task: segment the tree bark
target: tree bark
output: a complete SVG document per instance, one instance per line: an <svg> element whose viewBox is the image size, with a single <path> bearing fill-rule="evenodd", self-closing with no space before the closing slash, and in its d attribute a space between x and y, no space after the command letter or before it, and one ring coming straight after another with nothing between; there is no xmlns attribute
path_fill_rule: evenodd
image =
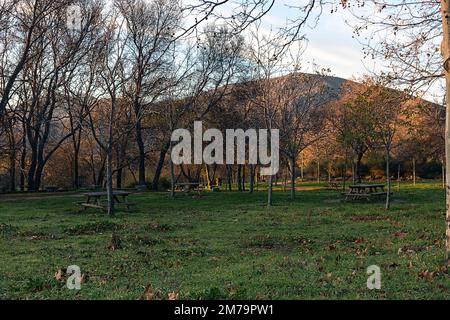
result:
<svg viewBox="0 0 450 320"><path fill-rule="evenodd" d="M14 192L15 190L16 192L16 153L15 149L13 149L11 150L10 161L10 191Z"/></svg>
<svg viewBox="0 0 450 320"><path fill-rule="evenodd" d="M158 163L155 172L151 187L152 191L158 191L159 182L167 153L168 150L170 146L170 143L166 143L163 147L160 152Z"/></svg>
<svg viewBox="0 0 450 320"><path fill-rule="evenodd" d="M445 175L446 177L446 170L445 163L444 159L441 163L442 169L442 188L445 189L446 180Z"/></svg>
<svg viewBox="0 0 450 320"><path fill-rule="evenodd" d="M231 192L232 192L232 173L233 169L231 165L226 165L226 171L227 179L228 191Z"/></svg>
<svg viewBox="0 0 450 320"><path fill-rule="evenodd" d="M249 193L252 194L254 193L255 177L255 165L250 165L249 172L250 170L249 177Z"/></svg>
<svg viewBox="0 0 450 320"><path fill-rule="evenodd" d="M242 190L242 165L238 165L237 172L237 177L238 191L241 192Z"/></svg>
<svg viewBox="0 0 450 320"><path fill-rule="evenodd" d="M304 157L302 152L301 154L301 179L303 183L304 180Z"/></svg>
<svg viewBox="0 0 450 320"><path fill-rule="evenodd" d="M269 207L273 205L273 177L271 174L268 178L268 201L267 203Z"/></svg>
<svg viewBox="0 0 450 320"><path fill-rule="evenodd" d="M241 181L242 187L242 191L245 192L246 190L245 184L246 180L245 181L246 177L246 167L244 164L242 167Z"/></svg>
<svg viewBox="0 0 450 320"><path fill-rule="evenodd" d="M317 163L317 182L319 183L321 182L320 177L320 160L318 160Z"/></svg>
<svg viewBox="0 0 450 320"><path fill-rule="evenodd" d="M290 169L291 175L291 190L290 194L291 200L293 200L295 199L296 191L296 158L295 156L291 156L290 159L290 163L291 171Z"/></svg>
<svg viewBox="0 0 450 320"><path fill-rule="evenodd" d="M356 175L356 179L357 183L362 183L362 160L364 155L365 154L359 153L357 157L356 169L355 171Z"/></svg>
<svg viewBox="0 0 450 320"><path fill-rule="evenodd" d="M138 119L136 123L136 140L138 148L139 160L139 179L138 183L140 188L146 188L145 160L146 156L145 151L145 146L143 141L141 119ZM152 189L154 187L153 183L152 185ZM159 178L158 176L158 180L159 182Z"/></svg>
<svg viewBox="0 0 450 320"><path fill-rule="evenodd" d="M442 54L445 61L444 65L446 81L446 119L445 142L445 150L446 155L445 159L447 168L450 167L450 92L450 68L449 64L450 58L450 0L441 0L441 9L443 24L443 29L444 37L441 48L442 48ZM450 265L450 170L447 170L446 177L446 256L448 264Z"/></svg>
<svg viewBox="0 0 450 320"><path fill-rule="evenodd" d="M414 157L413 160L413 185L416 186L416 161Z"/></svg>
<svg viewBox="0 0 450 320"><path fill-rule="evenodd" d="M117 171L116 176L116 187L117 189L121 189L122 187L123 169L123 168L119 168Z"/></svg>
<svg viewBox="0 0 450 320"><path fill-rule="evenodd" d="M390 151L388 148L386 151L386 169L387 183L387 187L386 206L386 210L389 210L390 208L390 202L391 186L390 167Z"/></svg>
<svg viewBox="0 0 450 320"><path fill-rule="evenodd" d="M74 166L73 171L73 188L75 189L79 189L80 186L79 181L79 148L75 147L74 153L73 166Z"/></svg>
<svg viewBox="0 0 450 320"><path fill-rule="evenodd" d="M110 216L114 216L114 211L113 186L113 165L112 144L112 136L110 136L110 140L109 145L107 149L107 153L106 174L106 181L107 199L107 203L108 203L107 207L108 215Z"/></svg>

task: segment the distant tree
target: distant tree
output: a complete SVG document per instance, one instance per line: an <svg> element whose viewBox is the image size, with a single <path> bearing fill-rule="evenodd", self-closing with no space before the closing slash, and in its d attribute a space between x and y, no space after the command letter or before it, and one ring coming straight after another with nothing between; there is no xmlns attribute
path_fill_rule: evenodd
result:
<svg viewBox="0 0 450 320"><path fill-rule="evenodd" d="M298 72L294 72L284 77L271 81L271 85L275 86L276 94L273 98L277 109L276 124L280 129L281 151L288 159L291 176L291 199L295 199L296 181L296 169L298 156L305 149L321 140L326 135L326 130L325 121L327 117L326 103L330 101L332 97L331 89L326 84L325 79L325 75L319 74L303 74Z"/></svg>
<svg viewBox="0 0 450 320"><path fill-rule="evenodd" d="M157 0L149 2L142 0L116 0L116 5L126 22L128 37L125 59L130 61L130 80L126 86L125 94L130 100L133 106L136 126L135 131L136 140L139 152L139 179L138 183L141 188L146 188L145 166L146 153L142 129L142 119L150 112L152 103L158 99L166 88L167 82L166 74L171 65L172 55L170 55L176 33L180 27L181 11L180 4L176 1L170 0Z"/></svg>
<svg viewBox="0 0 450 320"><path fill-rule="evenodd" d="M369 102L376 111L372 113L373 118L374 138L374 142L380 145L385 150L386 164L387 192L386 201L386 210L390 210L391 200L391 174L390 170L392 150L393 150L396 137L404 119L404 114L405 102L410 98L405 93L388 89L381 83L368 83Z"/></svg>

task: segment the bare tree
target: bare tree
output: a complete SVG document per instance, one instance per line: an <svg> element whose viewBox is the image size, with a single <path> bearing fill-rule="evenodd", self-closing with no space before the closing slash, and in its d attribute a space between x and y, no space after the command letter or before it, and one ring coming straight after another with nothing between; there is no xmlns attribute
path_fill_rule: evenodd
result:
<svg viewBox="0 0 450 320"><path fill-rule="evenodd" d="M276 87L277 95L274 97L277 110L276 124L280 129L281 149L282 153L288 158L291 177L291 199L295 199L296 183L296 176L297 158L302 151L314 144L324 137L326 132L325 128L326 110L325 105L332 98L331 90L326 84L324 75L318 74L303 74L295 71L295 72L281 78L273 80L272 85Z"/></svg>
<svg viewBox="0 0 450 320"><path fill-rule="evenodd" d="M139 186L144 189L146 185L145 168L146 153L142 130L142 119L148 113L153 102L159 98L167 83L166 75L168 69L171 65L171 59L170 50L180 23L181 15L180 5L177 1L159 0L149 2L141 0L117 0L116 5L125 20L129 39L125 59L130 60L131 81L129 82L125 93L132 103L136 120L135 130L136 140L139 151Z"/></svg>

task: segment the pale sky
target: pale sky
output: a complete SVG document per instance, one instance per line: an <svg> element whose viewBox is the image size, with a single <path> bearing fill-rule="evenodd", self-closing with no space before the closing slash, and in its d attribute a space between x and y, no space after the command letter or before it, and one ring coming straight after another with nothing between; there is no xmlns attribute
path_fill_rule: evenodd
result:
<svg viewBox="0 0 450 320"><path fill-rule="evenodd" d="M348 11L341 9L335 13L331 13L331 7L326 6L320 16L319 21L316 26L313 19L309 24L309 27L303 30L309 41L307 48L304 55L304 62L313 62L321 67L331 69L332 75L348 79L360 77L373 68L374 64L373 60L364 58L362 51L362 45L354 38L352 38L353 30L345 21L354 19ZM268 16L264 18L264 24L283 25L287 17L294 16L297 12L280 4L275 6Z"/></svg>
<svg viewBox="0 0 450 320"><path fill-rule="evenodd" d="M302 32L308 40L308 46L301 59L304 72L310 72L314 69L309 67L312 62L320 68L330 69L333 76L349 79L360 79L364 74L381 71L388 64L383 61L368 58L364 59L363 46L354 36L353 29L345 22L348 21L352 24L356 24L356 19L348 10L341 7L332 6L328 4L324 6L321 13L317 8L308 21L308 27L303 28ZM262 30L268 32L285 26L287 21L297 18L301 13L298 8L311 0L276 0L273 8L262 20ZM435 100L440 103L443 94L439 82L424 95L428 100ZM217 9L226 16L230 16L234 9L238 8L239 1L232 1ZM378 11L376 7L367 5L363 8L358 8L359 14L370 15L376 15ZM184 0L188 2L196 2L196 0ZM318 24L314 18L319 16ZM289 7L289 5L298 7L297 8ZM332 9L337 11L330 13Z"/></svg>
<svg viewBox="0 0 450 320"><path fill-rule="evenodd" d="M321 13L317 12L310 21L308 28L304 28L303 32L306 36L309 42L306 50L303 56L303 65L313 62L321 68L329 68L331 71L331 75L347 79L359 79L365 74L372 72L379 72L388 65L384 61L368 58L364 59L363 46L354 36L353 29L346 21L354 25L357 23L356 19L350 12L339 7L337 12L331 13L332 6L326 5ZM285 25L286 20L299 14L298 10L289 8L284 4L289 3L297 4L310 0L284 0L276 2L274 9L263 19L265 27ZM441 84L436 82L433 87L428 90L424 97L429 100L441 103L443 94ZM376 14L377 10L375 7L364 6L364 9L358 8L358 10L365 10L364 14ZM319 16L319 20L317 24L313 18ZM367 31L361 36L363 37L368 35ZM364 41L364 37L359 39L360 41ZM335 6L332 10L336 10Z"/></svg>

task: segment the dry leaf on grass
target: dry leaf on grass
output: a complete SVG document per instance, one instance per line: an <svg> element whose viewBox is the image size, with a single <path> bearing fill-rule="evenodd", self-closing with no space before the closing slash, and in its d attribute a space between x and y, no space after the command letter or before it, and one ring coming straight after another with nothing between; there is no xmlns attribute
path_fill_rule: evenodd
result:
<svg viewBox="0 0 450 320"><path fill-rule="evenodd" d="M141 295L141 300L145 300L149 301L154 300L161 300L161 292L157 290L155 291L152 287L151 285L148 285L145 290L142 296Z"/></svg>
<svg viewBox="0 0 450 320"><path fill-rule="evenodd" d="M168 300L175 301L175 300L179 300L179 293L175 292L172 292L168 294Z"/></svg>
<svg viewBox="0 0 450 320"><path fill-rule="evenodd" d="M63 277L63 271L62 269L58 269L55 273L54 278L55 276L56 281L61 281Z"/></svg>
<svg viewBox="0 0 450 320"><path fill-rule="evenodd" d="M435 276L436 276L436 272L430 272L427 270L424 271L419 274L419 277L423 278L430 282L432 282Z"/></svg>

